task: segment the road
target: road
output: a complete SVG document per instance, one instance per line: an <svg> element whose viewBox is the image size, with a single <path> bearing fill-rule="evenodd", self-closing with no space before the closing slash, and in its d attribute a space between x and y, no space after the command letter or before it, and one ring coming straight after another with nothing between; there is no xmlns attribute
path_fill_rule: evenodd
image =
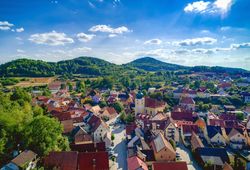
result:
<svg viewBox="0 0 250 170"><path fill-rule="evenodd" d="M127 168L127 152L125 136L125 125L118 125L116 126L110 126L112 133L115 137L114 142L114 151L115 155L117 155L115 162L111 161L110 162L111 168L109 169L114 170L126 170Z"/></svg>
<svg viewBox="0 0 250 170"><path fill-rule="evenodd" d="M187 162L188 166L188 170L202 170L192 156L191 151L184 146L182 142L180 142L178 147L176 147L176 152L179 153L182 160L183 161Z"/></svg>

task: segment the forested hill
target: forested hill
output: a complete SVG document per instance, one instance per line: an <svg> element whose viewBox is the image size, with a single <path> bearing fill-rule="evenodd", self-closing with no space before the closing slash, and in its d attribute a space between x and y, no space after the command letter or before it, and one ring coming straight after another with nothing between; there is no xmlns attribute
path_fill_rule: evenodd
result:
<svg viewBox="0 0 250 170"><path fill-rule="evenodd" d="M81 74L91 76L120 75L119 74L135 70L146 71L176 71L180 70L188 72L192 71L195 72L204 72L227 73L245 73L249 74L249 72L243 69L222 67L214 67L202 66L188 67L175 64L166 63L155 59L150 57L146 57L135 60L127 64L119 65L114 64L101 59L90 57L78 57L78 58L56 62L47 62L39 60L25 59L19 59L0 65L0 76L3 77L47 77L56 75L71 74Z"/></svg>
<svg viewBox="0 0 250 170"><path fill-rule="evenodd" d="M5 76L9 77L16 76L24 76L35 77L48 76L61 75L67 73L77 74L96 75L107 75L114 71L119 70L121 66L119 66L97 58L87 57L81 57L70 60L68 60L57 62L47 62L39 60L25 59L20 59L9 62L1 65L0 68L0 76Z"/></svg>
<svg viewBox="0 0 250 170"><path fill-rule="evenodd" d="M160 61L151 57L144 57L135 60L125 65L134 67L148 71L164 71L169 70L174 71L184 69L188 69L189 67L179 65L175 64L172 64Z"/></svg>

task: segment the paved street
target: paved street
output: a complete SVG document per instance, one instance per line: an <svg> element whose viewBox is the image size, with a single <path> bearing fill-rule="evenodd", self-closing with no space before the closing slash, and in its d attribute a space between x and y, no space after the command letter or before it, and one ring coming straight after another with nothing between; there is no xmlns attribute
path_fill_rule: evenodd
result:
<svg viewBox="0 0 250 170"><path fill-rule="evenodd" d="M189 150L185 147L184 146L182 143L181 141L178 147L176 147L176 152L179 153L182 160L182 161L186 161L188 165L188 170L201 170L201 169L197 163L195 162L197 161L193 161L194 158L192 156L190 150Z"/></svg>
<svg viewBox="0 0 250 170"><path fill-rule="evenodd" d="M125 132L125 126L123 125L120 125L116 126L110 126L111 128L112 133L115 135L114 146L114 151L117 156L114 164L113 162L112 161L110 162L111 168L111 170L126 170L127 168L127 151L126 147Z"/></svg>

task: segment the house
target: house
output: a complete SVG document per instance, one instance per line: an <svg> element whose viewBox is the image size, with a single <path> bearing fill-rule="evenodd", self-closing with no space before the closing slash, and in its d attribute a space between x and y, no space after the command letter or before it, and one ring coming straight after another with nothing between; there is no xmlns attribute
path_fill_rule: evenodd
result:
<svg viewBox="0 0 250 170"><path fill-rule="evenodd" d="M100 116L105 119L106 118L109 120L111 120L117 117L118 115L117 111L113 108L115 107L106 107L102 109Z"/></svg>
<svg viewBox="0 0 250 170"><path fill-rule="evenodd" d="M57 81L55 81L51 83L48 85L48 88L51 92L53 94L57 93L60 89L61 87L61 82Z"/></svg>
<svg viewBox="0 0 250 170"><path fill-rule="evenodd" d="M151 143L151 146L154 152L154 156L156 161L171 161L175 160L176 155L175 151L172 146L164 137L162 133L159 133L156 137Z"/></svg>
<svg viewBox="0 0 250 170"><path fill-rule="evenodd" d="M73 124L73 120L71 119L67 120L65 120L61 121L61 123L63 126L63 133L65 134L69 134L74 128Z"/></svg>
<svg viewBox="0 0 250 170"><path fill-rule="evenodd" d="M219 84L218 87L219 88L224 89L222 90L226 90L230 88L231 88L232 84L227 82L223 82Z"/></svg>
<svg viewBox="0 0 250 170"><path fill-rule="evenodd" d="M87 132L83 127L79 126L78 126L73 130L74 134L73 132L74 142L74 144L81 144L92 143L93 141L91 135L87 133Z"/></svg>
<svg viewBox="0 0 250 170"><path fill-rule="evenodd" d="M226 145L226 141L223 135L223 134L222 130L220 126L213 126L209 125L206 127L205 136L205 137L208 142L209 143L216 146L224 146Z"/></svg>
<svg viewBox="0 0 250 170"><path fill-rule="evenodd" d="M108 154L109 153L101 151L103 152L86 152L78 153L78 169L81 170L109 170L109 161Z"/></svg>
<svg viewBox="0 0 250 170"><path fill-rule="evenodd" d="M148 114L152 116L156 115L159 112L164 112L164 110L167 105L165 102L157 100L157 99L150 98L148 97L144 97L144 94L140 91L136 94L135 105L135 115L140 114Z"/></svg>
<svg viewBox="0 0 250 170"><path fill-rule="evenodd" d="M78 144L71 144L70 147L72 151L83 152L101 152L106 150L105 142L100 142L96 143L92 143Z"/></svg>
<svg viewBox="0 0 250 170"><path fill-rule="evenodd" d="M53 169L70 170L77 170L77 163L78 153L74 151L64 151L60 152L50 152L49 155L44 158L44 167L47 169Z"/></svg>
<svg viewBox="0 0 250 170"><path fill-rule="evenodd" d="M24 169L30 169L35 168L36 164L37 154L30 150L26 150L24 151L14 158L11 162L12 163L19 167L19 168Z"/></svg>
<svg viewBox="0 0 250 170"><path fill-rule="evenodd" d="M181 98L179 104L180 106L188 110L194 111L195 109L195 100L194 102L193 98L184 96L182 97Z"/></svg>
<svg viewBox="0 0 250 170"><path fill-rule="evenodd" d="M94 142L98 142L105 141L106 145L109 146L111 145L111 136L109 128L105 122L95 115L92 115L87 122L90 127L90 131L92 135L93 139L94 137Z"/></svg>
<svg viewBox="0 0 250 170"><path fill-rule="evenodd" d="M236 110L235 106L231 105L225 105L223 106L225 111L227 112L228 111L235 111Z"/></svg>
<svg viewBox="0 0 250 170"><path fill-rule="evenodd" d="M127 158L127 160L128 170L148 170L147 164L137 156L135 156Z"/></svg>
<svg viewBox="0 0 250 170"><path fill-rule="evenodd" d="M100 106L98 105L94 106L89 110L96 115L99 115L101 110Z"/></svg>
<svg viewBox="0 0 250 170"><path fill-rule="evenodd" d="M154 162L152 165L152 170L188 170L187 163L185 162Z"/></svg>
<svg viewBox="0 0 250 170"><path fill-rule="evenodd" d="M147 114L149 114L153 116L157 114L159 112L164 112L165 107L167 106L165 102L157 100L158 99L146 98L145 99L145 107L144 112Z"/></svg>
<svg viewBox="0 0 250 170"><path fill-rule="evenodd" d="M169 140L171 139L177 143L179 142L179 133L178 129L175 125L173 121L169 118L165 125L164 129L164 133L165 137Z"/></svg>
<svg viewBox="0 0 250 170"><path fill-rule="evenodd" d="M204 146L201 140L198 135L197 135L193 132L192 131L191 142L190 141L191 145L192 151L194 151L198 148L204 147Z"/></svg>
<svg viewBox="0 0 250 170"><path fill-rule="evenodd" d="M184 109L185 108L179 107L174 107L172 112L171 113L171 118L174 120L182 120L189 121L193 121L192 112L192 111Z"/></svg>
<svg viewBox="0 0 250 170"><path fill-rule="evenodd" d="M192 133L194 133L198 135L200 134L200 131L197 125L193 124L185 124L181 126L181 135L182 139L185 143L186 144L190 144L191 138Z"/></svg>
<svg viewBox="0 0 250 170"><path fill-rule="evenodd" d="M242 149L246 144L246 138L243 133L244 133L241 129L229 128L228 129L227 127L226 132L228 139L229 144L231 148L236 149Z"/></svg>
<svg viewBox="0 0 250 170"><path fill-rule="evenodd" d="M195 157L199 164L201 164L204 168L206 165L210 165L215 169L222 169L222 168L226 162L229 163L230 163L229 157L225 148L212 148L205 147L201 148L197 148L195 153Z"/></svg>

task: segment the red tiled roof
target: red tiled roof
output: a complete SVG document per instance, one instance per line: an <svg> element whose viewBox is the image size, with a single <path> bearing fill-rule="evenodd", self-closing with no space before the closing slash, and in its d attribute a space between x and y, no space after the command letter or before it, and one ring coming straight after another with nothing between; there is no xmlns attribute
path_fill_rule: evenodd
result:
<svg viewBox="0 0 250 170"><path fill-rule="evenodd" d="M131 157L127 158L128 168L128 170L136 170L138 169L143 170L148 170L148 168L145 162L144 162L139 158L136 156Z"/></svg>
<svg viewBox="0 0 250 170"><path fill-rule="evenodd" d="M195 104L194 100L190 97L181 97L180 102L182 104Z"/></svg>
<svg viewBox="0 0 250 170"><path fill-rule="evenodd" d="M236 120L236 115L235 114L225 113L221 113L223 114L219 115L219 118L223 120Z"/></svg>
<svg viewBox="0 0 250 170"><path fill-rule="evenodd" d="M153 168L153 170L188 170L187 165L187 163L185 162L154 162L152 166Z"/></svg>
<svg viewBox="0 0 250 170"><path fill-rule="evenodd" d="M154 108L163 107L165 104L165 102L156 100L156 99L149 98L145 98L145 107Z"/></svg>
<svg viewBox="0 0 250 170"><path fill-rule="evenodd" d="M109 164L108 153L106 152L91 152L87 153L79 153L78 156L78 160L79 170L94 170L92 169L101 170L109 170Z"/></svg>
<svg viewBox="0 0 250 170"><path fill-rule="evenodd" d="M100 118L93 114L89 120L88 123L91 127L91 129L93 132L99 127L102 122Z"/></svg>
<svg viewBox="0 0 250 170"><path fill-rule="evenodd" d="M45 157L44 162L45 167L50 168L56 167L61 170L77 170L77 156L78 158L77 152L73 152L67 151L69 152L50 152L48 156Z"/></svg>
<svg viewBox="0 0 250 170"><path fill-rule="evenodd" d="M98 142L100 143L96 143L80 144L74 144L70 145L70 147L72 151L85 152L96 152L105 151L105 142Z"/></svg>
<svg viewBox="0 0 250 170"><path fill-rule="evenodd" d="M225 127L224 121L221 119L209 119L210 124L208 125L217 126Z"/></svg>
<svg viewBox="0 0 250 170"><path fill-rule="evenodd" d="M193 124L194 125L184 125L182 126L183 130L184 135L185 134L190 133L188 134L192 134L192 132L196 133L197 135L198 131L199 133L198 126Z"/></svg>
<svg viewBox="0 0 250 170"><path fill-rule="evenodd" d="M179 108L179 110L175 109L175 110L171 112L171 116L173 120L182 120L191 121L193 120L193 116L191 111L189 111L182 109Z"/></svg>

